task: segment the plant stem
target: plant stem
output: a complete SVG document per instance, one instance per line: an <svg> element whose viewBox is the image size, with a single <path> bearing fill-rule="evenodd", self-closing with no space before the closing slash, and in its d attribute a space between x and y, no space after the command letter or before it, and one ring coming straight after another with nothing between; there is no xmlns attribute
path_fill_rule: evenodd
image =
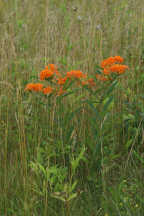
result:
<svg viewBox="0 0 144 216"><path fill-rule="evenodd" d="M66 203L66 216L70 216L70 208L69 201L66 201L65 205Z"/></svg>

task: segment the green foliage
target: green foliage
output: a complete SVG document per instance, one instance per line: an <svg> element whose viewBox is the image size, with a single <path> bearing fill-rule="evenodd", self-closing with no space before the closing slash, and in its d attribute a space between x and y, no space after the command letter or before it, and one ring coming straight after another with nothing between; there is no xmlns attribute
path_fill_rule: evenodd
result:
<svg viewBox="0 0 144 216"><path fill-rule="evenodd" d="M26 1L13 0L9 1L0 0L0 113L0 197L0 215L37 216L41 215L68 216L72 215L81 216L113 216L117 215L128 216L144 216L144 198L143 180L144 174L143 170L144 160L143 146L144 140L144 87L143 62L144 56L142 39L144 27L143 2L139 0L135 1L131 0L120 1L110 0L106 1L96 0L87 1L78 0ZM55 63L60 69L62 74L73 69L78 69L87 74L88 78L93 76L96 83L96 88L83 87L77 86L76 82L66 82L64 88L68 92L58 97L32 93L28 94L23 90L28 82L35 82L39 79L37 73L48 63ZM113 80L102 82L96 79L95 74L102 75L102 68L98 65L105 57L119 55L123 56L130 69L125 75L117 77L113 75Z"/></svg>

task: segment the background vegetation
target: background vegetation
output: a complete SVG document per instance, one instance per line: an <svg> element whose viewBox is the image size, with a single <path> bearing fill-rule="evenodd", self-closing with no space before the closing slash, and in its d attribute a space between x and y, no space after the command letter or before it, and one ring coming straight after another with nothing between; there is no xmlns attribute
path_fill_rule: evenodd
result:
<svg viewBox="0 0 144 216"><path fill-rule="evenodd" d="M13 0L9 1L0 0L0 150L0 216L47 216L55 215L96 216L144 216L144 187L143 183L144 175L144 83L144 41L144 6L142 0L103 0L68 0L39 0L35 1L29 0ZM125 59L125 63L130 69L121 77L112 94L114 99L107 104L99 104L97 112L94 116L92 109L96 112L94 105L89 106L83 103L83 108L79 111L82 92L72 94L57 102L54 98L48 99L46 105L42 104L41 98L34 94L27 94L23 91L27 83L35 81L38 77L38 73L47 65L51 63L56 64L62 73L76 68L92 76L95 72L96 66L106 57L120 55Z"/></svg>

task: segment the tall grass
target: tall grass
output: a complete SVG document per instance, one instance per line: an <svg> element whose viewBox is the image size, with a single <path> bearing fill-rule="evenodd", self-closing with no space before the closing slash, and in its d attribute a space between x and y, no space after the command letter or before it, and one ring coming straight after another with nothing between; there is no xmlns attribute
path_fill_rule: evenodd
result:
<svg viewBox="0 0 144 216"><path fill-rule="evenodd" d="M103 1L99 0L84 1L80 0L67 1L49 0L25 1L14 0L8 1L0 0L0 150L0 216L23 215L35 216L40 215L74 215L78 216L82 215L89 216L136 215L140 216L144 215L143 200L143 165L144 161L143 154L144 131L143 80L144 49L143 45L144 27L144 13L143 2L139 0L135 1L131 0L120 1L112 0ZM86 89L81 89L65 97L41 97L33 92L29 94L24 91L26 84L38 80L38 74L48 63L56 64L63 75L69 70L81 70L90 77L95 76L97 67L105 57L121 55L125 60L125 64L129 66L129 70L118 79L118 83L114 87L112 92L100 104L92 103L93 100L98 100L101 95L109 86L105 87L95 96ZM97 82L97 87L102 86L101 82Z"/></svg>

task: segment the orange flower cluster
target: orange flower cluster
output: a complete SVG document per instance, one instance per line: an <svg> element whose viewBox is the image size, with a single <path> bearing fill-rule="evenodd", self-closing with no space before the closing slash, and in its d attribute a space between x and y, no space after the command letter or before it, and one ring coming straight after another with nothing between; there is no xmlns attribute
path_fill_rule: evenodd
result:
<svg viewBox="0 0 144 216"><path fill-rule="evenodd" d="M121 63L125 60L123 58L119 56L114 56L116 57L110 57L106 59L101 62L101 66L102 68L106 68L106 67L111 65L115 63L116 62Z"/></svg>
<svg viewBox="0 0 144 216"><path fill-rule="evenodd" d="M77 79L82 78L86 78L86 74L85 76L82 71L78 70L73 70L69 72L67 72L67 77L70 78L79 78Z"/></svg>
<svg viewBox="0 0 144 216"><path fill-rule="evenodd" d="M127 68L128 70L128 66L125 65L115 64L113 65L108 69L112 72L115 72L119 74L123 74L124 73Z"/></svg>
<svg viewBox="0 0 144 216"><path fill-rule="evenodd" d="M44 94L44 95L48 95L53 93L59 96L65 93L67 88L71 81L75 80L76 82L82 86L86 86L91 88L95 88L96 84L93 78L91 78L87 79L87 77L82 71L78 70L72 70L66 73L64 77L58 72L57 67L53 64L49 64L49 65L45 67L45 69L41 71L39 75L40 81L44 81L45 80L51 83L47 87L40 83L30 83L26 85L25 91L31 91L40 92ZM110 57L106 59L101 62L102 73L101 74L97 74L95 75L97 80L103 81L107 81L112 79L111 74L114 73L119 75L124 73L127 68L128 70L128 66L119 64L123 62L123 58L119 56L114 56L116 57Z"/></svg>
<svg viewBox="0 0 144 216"><path fill-rule="evenodd" d="M54 75L54 71L49 69L47 65L45 68L45 69L40 72L40 80L44 80L49 78L53 76Z"/></svg>
<svg viewBox="0 0 144 216"><path fill-rule="evenodd" d="M43 88L43 92L46 96L46 94L51 94L53 90L51 86L47 86L46 88Z"/></svg>
<svg viewBox="0 0 144 216"><path fill-rule="evenodd" d="M45 69L40 72L40 80L43 80L48 79L53 77L55 73L57 76L60 76L59 72L57 71L57 67L53 64L49 64L49 65L45 67Z"/></svg>
<svg viewBox="0 0 144 216"><path fill-rule="evenodd" d="M67 80L71 81L71 79L74 79L79 80L86 77L80 70L73 70L66 73L66 76L62 77L62 75L58 72L57 67L53 64L49 64L49 65L45 67L45 69L40 72L39 77L41 81L45 81L44 80L52 82L50 83L52 84L45 87L43 84L39 83L33 84L35 83L30 83L26 85L25 91L37 91L41 92L46 95L48 95L52 93L56 93L56 95L60 95L65 93L66 92L64 88L65 88L64 86ZM53 85L52 87L50 86Z"/></svg>
<svg viewBox="0 0 144 216"><path fill-rule="evenodd" d="M64 85L67 79L67 77L61 78L62 77L58 78L57 84L58 83L60 85Z"/></svg>
<svg viewBox="0 0 144 216"><path fill-rule="evenodd" d="M96 76L97 79L103 81L111 80L112 78L109 76L113 73L114 73L118 75L123 74L126 70L127 68L128 70L128 66L120 64L118 63L123 63L124 59L120 56L113 56L115 57L110 57L106 59L101 62L101 67L103 70L102 75L98 74Z"/></svg>
<svg viewBox="0 0 144 216"><path fill-rule="evenodd" d="M42 91L43 87L43 84L39 83L34 83L36 84L32 83L29 83L29 85L28 83L25 89L26 90L35 91L39 92L37 91Z"/></svg>

